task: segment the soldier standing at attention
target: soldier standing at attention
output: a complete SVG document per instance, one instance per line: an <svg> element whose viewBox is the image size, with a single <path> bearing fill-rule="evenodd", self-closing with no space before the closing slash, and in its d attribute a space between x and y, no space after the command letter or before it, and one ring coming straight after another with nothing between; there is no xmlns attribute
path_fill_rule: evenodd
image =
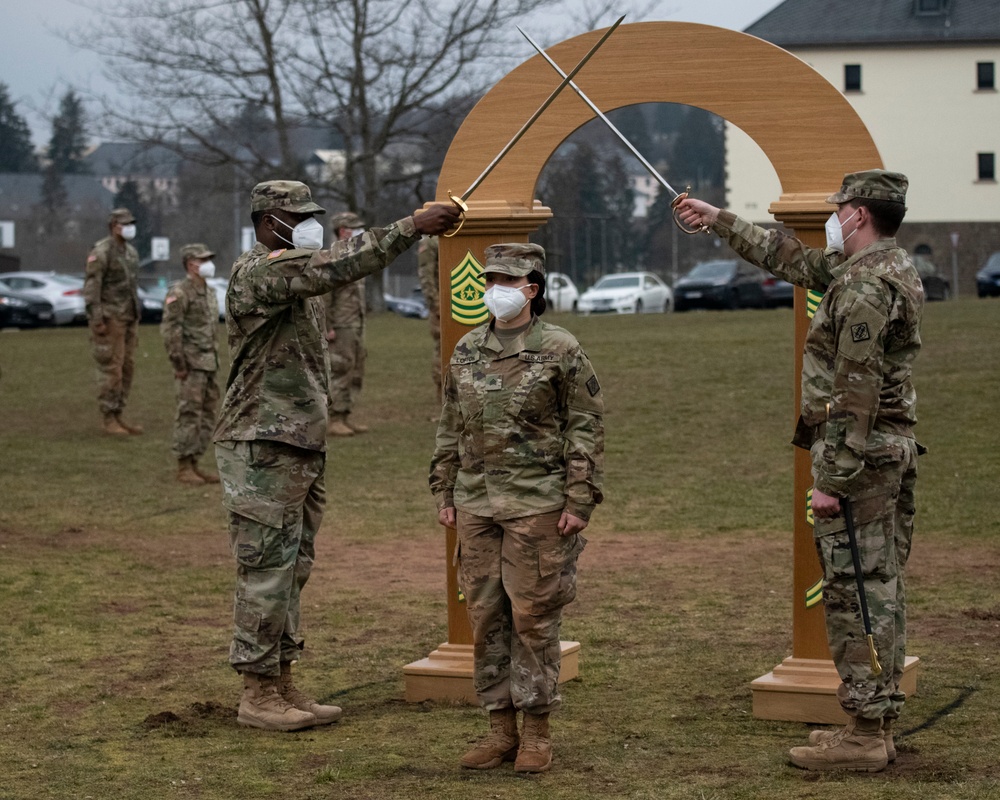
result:
<svg viewBox="0 0 1000 800"><path fill-rule="evenodd" d="M336 288L324 297L326 317L326 337L328 344L331 377L329 392L329 421L327 433L334 436L348 436L368 432L368 427L352 419L351 414L362 388L366 359L365 330L366 306L365 279L361 278L355 282ZM346 241L364 232L364 223L354 212L342 212L331 216L330 225L334 238L338 241Z"/></svg>
<svg viewBox="0 0 1000 800"><path fill-rule="evenodd" d="M197 463L211 440L219 397L217 381L218 359L216 338L219 312L214 288L206 283L206 279L215 276L213 253L203 243L184 245L180 250L186 277L172 286L165 298L163 316L160 328L170 363L173 367L177 393L177 409L174 423L172 451L178 463L177 480L189 486L220 482L218 477L200 470Z"/></svg>
<svg viewBox="0 0 1000 800"><path fill-rule="evenodd" d="M602 389L585 353L571 333L538 319L545 309L544 249L535 244L499 244L486 247L484 302L495 319L465 335L456 346L444 381L444 401L429 478L441 525L458 529L459 582L465 595L474 643L474 686L481 705L489 712L490 733L461 759L462 767L487 770L513 759L515 772L536 773L550 769L552 757L548 715L559 706L560 626L562 609L576 597L576 561L586 542L582 536L595 506L602 501L604 435ZM517 711L523 712L522 733L517 730Z"/></svg>
<svg viewBox="0 0 1000 800"><path fill-rule="evenodd" d="M841 679L837 697L850 720L844 730L812 732L809 745L790 750L791 763L808 770L880 771L896 756L891 730L906 697L899 687L905 658L906 608L904 569L911 546L918 445L913 437L916 396L911 380L912 363L918 354L924 294L916 268L893 238L905 215L906 177L898 173L870 170L845 175L841 189L826 200L837 207L827 223L827 249L813 249L777 230L765 230L704 202L686 198L677 209L686 224L708 226L745 259L794 284L826 292L809 326L803 358L801 415L792 444L810 449L814 482L812 501L815 543L823 571L823 594L830 651ZM852 500L864 583L876 648L884 669L875 676L861 618L859 592L840 498Z"/></svg>
<svg viewBox="0 0 1000 800"><path fill-rule="evenodd" d="M94 358L98 368L98 400L106 434L119 436L142 434L142 426L123 421L122 415L127 402L134 374L134 359L141 308L137 290L138 252L129 242L136 236L135 218L127 208L117 208L109 213L109 236L97 242L88 256L83 290Z"/></svg>
<svg viewBox="0 0 1000 800"><path fill-rule="evenodd" d="M437 401L441 403L441 344L439 274L438 270L439 242L438 237L424 237L418 247L418 276L423 298L428 309L428 320L431 334L434 344L434 356L432 364L432 379L435 385Z"/></svg>
<svg viewBox="0 0 1000 800"><path fill-rule="evenodd" d="M292 683L291 667L305 646L299 630L300 595L308 579L315 555L314 543L325 505L325 455L329 380L321 295L377 272L418 241L421 235L444 233L458 222L461 214L455 205L435 205L383 228L375 228L323 250L323 227L314 217L326 211L312 201L309 187L297 181L269 181L254 186L249 201L258 243L234 263L227 294L227 326L232 364L214 438L237 573L230 663L242 676L244 689L238 712L239 723L269 730L294 730L338 720L340 708L316 703Z"/></svg>

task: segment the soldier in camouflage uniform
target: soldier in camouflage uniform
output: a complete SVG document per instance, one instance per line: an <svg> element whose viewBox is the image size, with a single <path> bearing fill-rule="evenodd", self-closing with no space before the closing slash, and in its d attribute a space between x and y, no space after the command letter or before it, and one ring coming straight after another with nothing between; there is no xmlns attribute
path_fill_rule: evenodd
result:
<svg viewBox="0 0 1000 800"><path fill-rule="evenodd" d="M444 401L429 478L442 525L458 528L459 580L465 595L474 641L474 684L480 703L490 714L490 735L460 759L465 768L488 769L515 758L516 772L547 771L552 762L548 717L559 706L560 625L563 607L576 597L576 561L586 542L579 533L587 526L594 506L602 501L604 433L602 389L586 355L571 333L538 319L545 309L544 250L536 244L499 244L485 248L486 303L495 319L464 336L454 350L444 382ZM523 711L523 732L518 736L516 714Z"/></svg>
<svg viewBox="0 0 1000 800"><path fill-rule="evenodd" d="M827 199L838 208L827 223L828 248L815 250L776 230L765 230L700 201L687 199L678 206L681 219L691 225L708 225L746 259L795 284L826 293L809 326L803 358L801 416L792 443L811 450L814 480L812 501L815 540L824 575L823 593L830 650L842 681L837 696L851 721L842 731L813 731L809 746L791 749L791 762L805 769L879 771L896 756L891 730L906 697L899 687L905 657L906 605L903 573L911 545L918 446L913 436L916 397L911 380L912 365L921 345L920 328L924 298L920 279L907 253L893 239L905 213L906 177L898 173L870 170L846 175L840 191ZM852 559L840 498L852 499L864 582L876 647L884 668L880 675L872 674Z"/></svg>
<svg viewBox="0 0 1000 800"><path fill-rule="evenodd" d="M423 297L428 309L428 320L431 334L434 344L434 355L432 365L432 379L435 385L437 400L441 403L441 333L438 259L439 255L439 242L437 237L424 237L418 247L418 277Z"/></svg>
<svg viewBox="0 0 1000 800"><path fill-rule="evenodd" d="M122 415L127 402L134 374L134 358L141 307L137 289L138 253L129 242L135 237L135 218L127 208L116 208L109 215L109 236L95 243L87 259L83 292L91 337L93 355L98 369L98 400L106 434L118 436L142 434L142 426L124 421Z"/></svg>
<svg viewBox="0 0 1000 800"><path fill-rule="evenodd" d="M231 367L214 437L237 574L230 664L243 676L244 688L238 715L239 723L269 730L292 730L335 721L342 712L335 706L321 705L294 687L290 665L299 658L304 642L299 632L300 594L308 579L315 555L314 542L325 506L325 456L329 375L325 346L322 295L382 269L426 234L443 233L459 221L459 211L454 205L435 205L420 213L322 249L323 227L313 216L326 212L312 201L309 187L296 181L270 181L256 185L251 193L251 216L258 242L237 260L232 270L226 301Z"/></svg>
<svg viewBox="0 0 1000 800"><path fill-rule="evenodd" d="M202 243L184 245L181 249L181 258L187 277L171 287L165 299L160 329L169 359L174 371L177 395L177 406L173 432L172 451L178 463L177 481L193 486L219 482L219 478L200 469L197 462L205 451L212 435L219 396L217 380L218 360L216 337L219 312L214 289L205 279L214 276L213 253Z"/></svg>
<svg viewBox="0 0 1000 800"><path fill-rule="evenodd" d="M327 433L333 436L350 436L368 431L368 427L350 417L362 387L367 352L365 344L366 296L366 281L362 278L354 282L337 288L324 296L326 331L331 378L329 390L329 421ZM364 229L365 223L354 212L342 212L331 216L330 227L335 239L339 241L347 241Z"/></svg>

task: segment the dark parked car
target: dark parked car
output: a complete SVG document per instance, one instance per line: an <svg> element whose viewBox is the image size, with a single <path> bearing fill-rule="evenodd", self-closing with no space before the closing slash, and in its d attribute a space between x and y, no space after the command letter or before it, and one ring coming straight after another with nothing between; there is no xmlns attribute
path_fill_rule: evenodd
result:
<svg viewBox="0 0 1000 800"><path fill-rule="evenodd" d="M674 288L675 310L680 311L696 308L720 308L735 309L747 307L761 308L765 305L763 282L765 273L757 267L738 259L726 259L698 263L688 274L678 280Z"/></svg>
<svg viewBox="0 0 1000 800"><path fill-rule="evenodd" d="M765 307L774 308L781 306L794 307L794 285L786 281L769 274L765 274L762 283Z"/></svg>
<svg viewBox="0 0 1000 800"><path fill-rule="evenodd" d="M420 290L416 288L412 298L396 297L388 294L384 294L384 300L387 310L391 311L405 317L424 319L428 318L429 312Z"/></svg>
<svg viewBox="0 0 1000 800"><path fill-rule="evenodd" d="M0 327L15 327L22 328L54 325L55 316L52 304L31 295L26 295L6 290L0 290Z"/></svg>
<svg viewBox="0 0 1000 800"><path fill-rule="evenodd" d="M163 289L162 296L158 296L159 292L138 288L138 293L141 306L141 323L158 323L162 320L163 312L163 298L167 291Z"/></svg>
<svg viewBox="0 0 1000 800"><path fill-rule="evenodd" d="M996 296L1000 296L1000 250L989 256L983 266L976 275L977 285L977 293L979 297Z"/></svg>
<svg viewBox="0 0 1000 800"><path fill-rule="evenodd" d="M926 301L944 301L949 299L951 295L951 289L950 282L939 275L936 267L927 255L918 254L913 257L914 264L922 283Z"/></svg>

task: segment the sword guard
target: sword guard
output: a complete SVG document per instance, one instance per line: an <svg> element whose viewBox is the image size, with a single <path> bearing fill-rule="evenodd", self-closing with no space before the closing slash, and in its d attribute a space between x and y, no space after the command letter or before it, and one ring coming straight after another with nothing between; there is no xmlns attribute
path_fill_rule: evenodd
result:
<svg viewBox="0 0 1000 800"><path fill-rule="evenodd" d="M449 198L461 211L461 218L458 226L451 232L442 235L446 238L451 238L458 234L465 222L465 215L468 211L469 207L461 197L454 195L449 189L447 193Z"/></svg>
<svg viewBox="0 0 1000 800"><path fill-rule="evenodd" d="M690 195L691 186L687 186L685 191L677 195L670 204L672 211L673 220L676 226L685 234L692 235L699 233L710 233L709 225L701 225L694 228L689 228L680 221L677 211L677 206Z"/></svg>

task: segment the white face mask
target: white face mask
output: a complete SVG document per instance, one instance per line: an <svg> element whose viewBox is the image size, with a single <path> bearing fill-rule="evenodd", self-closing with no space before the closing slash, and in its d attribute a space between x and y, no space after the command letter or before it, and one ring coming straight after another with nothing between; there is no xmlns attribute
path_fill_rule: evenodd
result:
<svg viewBox="0 0 1000 800"><path fill-rule="evenodd" d="M857 232L857 228L848 235L845 240L843 233L843 226L836 212L830 216L825 225L827 248L843 253L846 240L852 236ZM858 212L858 208L844 221L846 222L853 218Z"/></svg>
<svg viewBox="0 0 1000 800"><path fill-rule="evenodd" d="M323 225L311 217L299 223L293 227L276 217L272 217L286 227L292 230L292 236L291 241L275 231L277 236L297 249L317 250L323 247L324 233Z"/></svg>
<svg viewBox="0 0 1000 800"><path fill-rule="evenodd" d="M198 270L198 274L203 278L212 278L215 274L215 264L211 261L206 261L199 265Z"/></svg>
<svg viewBox="0 0 1000 800"><path fill-rule="evenodd" d="M136 228L135 224L126 224L122 225L120 234L123 239L130 241L134 239L136 235Z"/></svg>
<svg viewBox="0 0 1000 800"><path fill-rule="evenodd" d="M488 310L498 319L504 322L510 321L518 316L528 301L527 296L521 291L522 287L514 287L495 285L486 290L483 300Z"/></svg>
<svg viewBox="0 0 1000 800"><path fill-rule="evenodd" d="M351 237L355 237L364 233L366 229L362 228L355 228L351 230Z"/></svg>

